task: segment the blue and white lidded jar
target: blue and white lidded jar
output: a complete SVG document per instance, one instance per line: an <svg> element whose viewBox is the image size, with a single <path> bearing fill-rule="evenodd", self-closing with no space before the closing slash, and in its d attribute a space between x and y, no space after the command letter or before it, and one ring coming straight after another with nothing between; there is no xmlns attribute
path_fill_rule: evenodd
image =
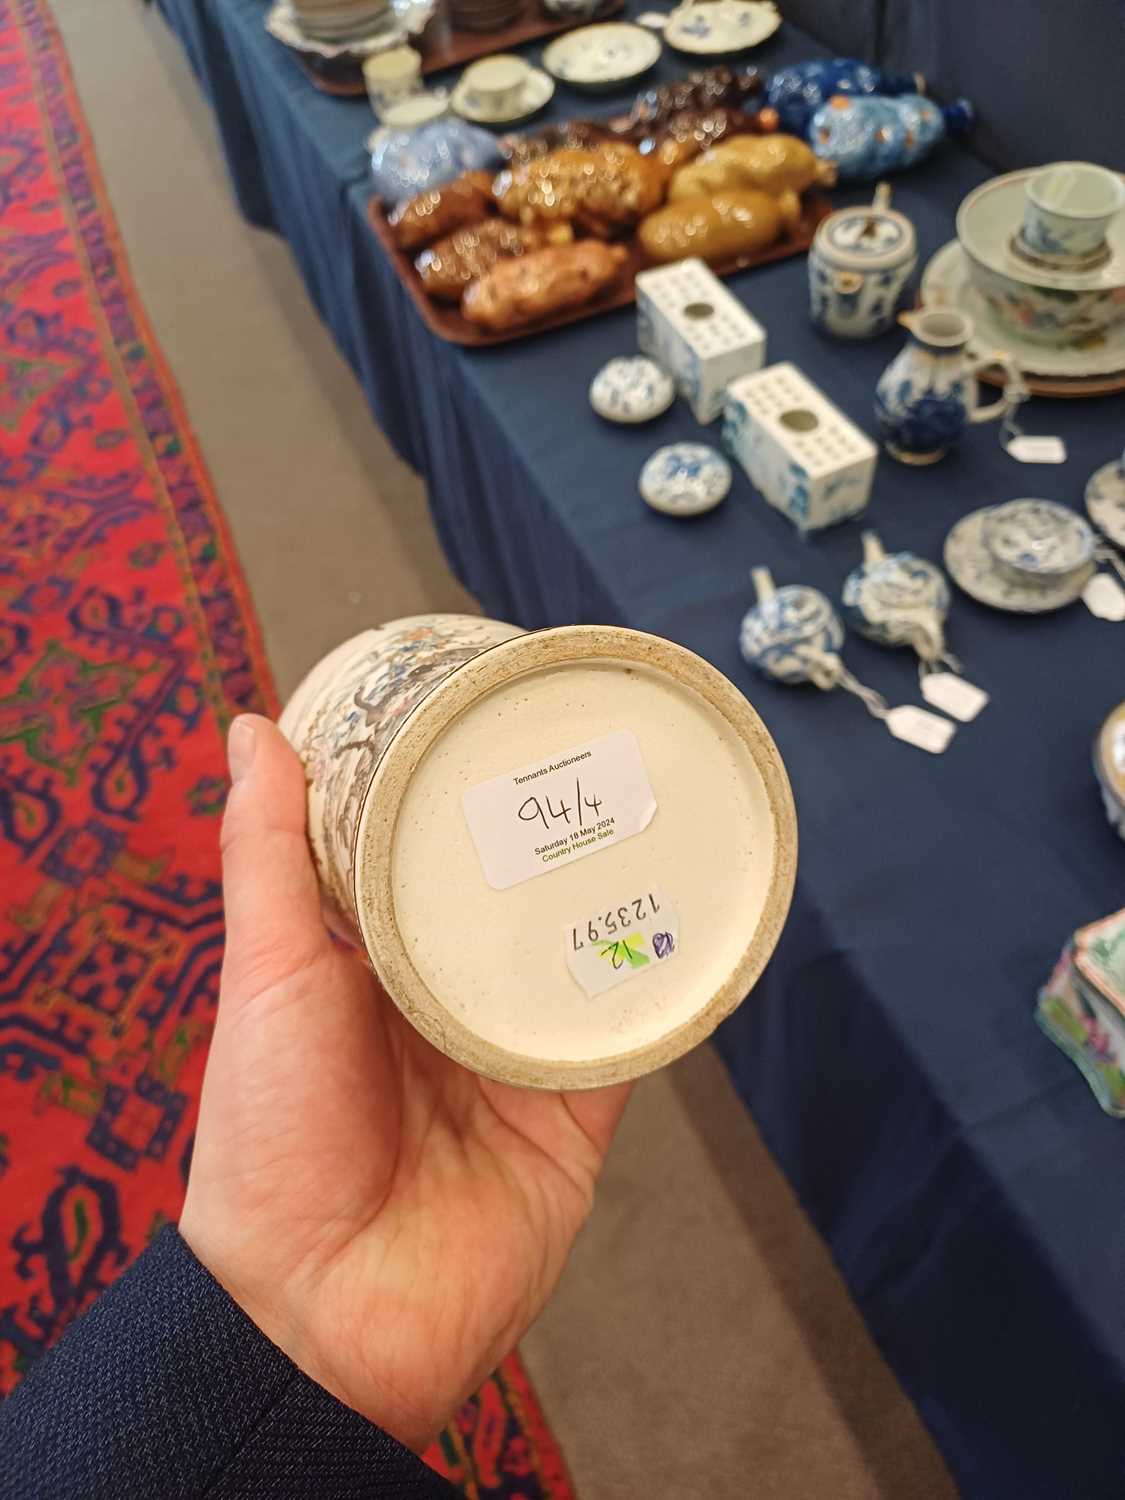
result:
<svg viewBox="0 0 1125 1500"><path fill-rule="evenodd" d="M891 188L884 182L877 189L871 206L852 206L830 214L818 228L809 257L810 314L815 326L832 336L849 339L864 339L879 336L892 326L901 296L917 265L917 242L914 227L906 216L890 207Z"/></svg>

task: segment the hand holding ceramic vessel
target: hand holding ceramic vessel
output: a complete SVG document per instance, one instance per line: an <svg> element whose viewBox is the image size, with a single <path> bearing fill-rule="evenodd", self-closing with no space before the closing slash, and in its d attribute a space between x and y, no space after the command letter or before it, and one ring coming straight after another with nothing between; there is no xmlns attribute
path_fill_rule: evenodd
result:
<svg viewBox="0 0 1125 1500"><path fill-rule="evenodd" d="M306 785L300 760L271 722L255 717L236 721L229 743L233 786L222 831L227 938L218 1017L208 1065L181 1232L193 1250L260 1328L313 1379L417 1451L423 1449L526 1329L548 1298L592 1202L594 1187L629 1087L566 1095L523 1091L480 1078L440 1054L404 1019L356 955L334 943L323 925L317 879L305 839Z"/></svg>

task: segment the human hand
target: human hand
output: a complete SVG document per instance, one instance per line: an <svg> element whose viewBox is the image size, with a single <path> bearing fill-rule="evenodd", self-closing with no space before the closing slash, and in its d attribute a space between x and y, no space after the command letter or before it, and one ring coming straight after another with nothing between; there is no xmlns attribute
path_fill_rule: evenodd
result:
<svg viewBox="0 0 1125 1500"><path fill-rule="evenodd" d="M443 1056L405 1021L360 957L333 944L323 924L317 879L305 838L306 788L300 760L270 720L246 715L232 725L229 750L233 784L221 833L227 936L219 1002L180 1232L194 1252L266 1335L312 1378L416 1451L422 1451L528 1328L549 1296L592 1204L594 1186L628 1094L628 1086L570 1094L523 1091L479 1077Z"/></svg>

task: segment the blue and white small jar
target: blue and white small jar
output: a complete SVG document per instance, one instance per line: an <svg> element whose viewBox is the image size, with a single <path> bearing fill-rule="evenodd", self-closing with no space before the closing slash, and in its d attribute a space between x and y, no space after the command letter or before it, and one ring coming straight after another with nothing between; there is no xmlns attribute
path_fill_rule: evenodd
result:
<svg viewBox="0 0 1125 1500"><path fill-rule="evenodd" d="M830 214L818 228L809 257L810 314L814 325L826 334L845 339L870 339L891 328L903 293L917 265L917 242L914 227L906 215L890 208L890 187L880 183L870 207L849 207Z"/></svg>
<svg viewBox="0 0 1125 1500"><path fill-rule="evenodd" d="M643 499L652 509L680 518L700 515L716 508L725 498L731 486L732 474L730 466L720 453L708 445L682 442L658 449L645 463L639 476L639 488Z"/></svg>
<svg viewBox="0 0 1125 1500"><path fill-rule="evenodd" d="M945 658L944 624L951 606L950 588L942 572L933 564L907 551L887 555L875 532L863 533L863 562L846 578L841 596L846 621L858 634L885 646L912 648L924 664L933 665Z"/></svg>
<svg viewBox="0 0 1125 1500"><path fill-rule="evenodd" d="M675 389L671 376L656 362L644 356L625 356L612 359L601 368L591 383L589 397L594 411L605 420L630 425L645 423L666 412L675 398Z"/></svg>

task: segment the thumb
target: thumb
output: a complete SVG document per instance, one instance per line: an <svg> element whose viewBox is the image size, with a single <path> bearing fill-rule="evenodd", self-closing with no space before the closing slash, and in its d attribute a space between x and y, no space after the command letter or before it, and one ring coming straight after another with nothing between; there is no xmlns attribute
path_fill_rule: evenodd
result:
<svg viewBox="0 0 1125 1500"><path fill-rule="evenodd" d="M306 838L306 783L301 760L272 721L254 714L235 718L227 738L232 785L223 820L221 839L227 940L222 988L240 1003L283 981L331 949L323 921L317 877Z"/></svg>

